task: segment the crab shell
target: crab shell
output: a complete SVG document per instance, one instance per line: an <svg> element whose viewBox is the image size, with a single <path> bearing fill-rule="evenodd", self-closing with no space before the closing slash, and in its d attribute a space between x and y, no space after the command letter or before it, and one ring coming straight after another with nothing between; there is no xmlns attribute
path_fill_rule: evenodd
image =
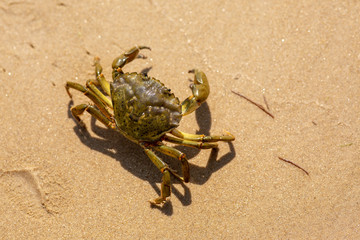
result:
<svg viewBox="0 0 360 240"><path fill-rule="evenodd" d="M164 134L179 126L179 123L182 117L181 110L181 105L179 99L167 88L159 80L137 73L123 73L116 76L110 86L113 106L115 123L120 131L131 140L135 142L144 141L154 142L161 139Z"/></svg>

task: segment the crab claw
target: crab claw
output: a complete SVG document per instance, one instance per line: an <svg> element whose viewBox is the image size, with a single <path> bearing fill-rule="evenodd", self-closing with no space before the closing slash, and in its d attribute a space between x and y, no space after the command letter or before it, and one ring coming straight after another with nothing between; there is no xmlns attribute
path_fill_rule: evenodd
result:
<svg viewBox="0 0 360 240"><path fill-rule="evenodd" d="M189 73L193 73L195 74L194 79L194 83L190 85L193 94L182 102L182 115L186 115L194 111L204 102L205 102L210 92L210 89L206 75L203 72L196 69L194 69L189 71Z"/></svg>
<svg viewBox="0 0 360 240"><path fill-rule="evenodd" d="M151 50L151 48L146 46L136 46L132 48L125 53L114 59L112 66L113 70L116 70L123 67L127 64L134 60L138 55L141 49L146 49Z"/></svg>

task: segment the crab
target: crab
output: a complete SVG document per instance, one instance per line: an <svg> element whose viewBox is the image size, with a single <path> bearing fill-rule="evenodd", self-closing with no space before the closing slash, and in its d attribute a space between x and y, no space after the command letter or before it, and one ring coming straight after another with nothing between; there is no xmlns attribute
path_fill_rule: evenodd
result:
<svg viewBox="0 0 360 240"><path fill-rule="evenodd" d="M74 82L67 82L65 87L68 94L72 99L69 89L78 90L92 100L93 104L81 104L71 108L72 115L81 127L86 127L79 116L86 111L109 128L117 131L130 140L140 145L144 150L146 154L162 174L161 195L149 202L155 205L164 204L171 196L171 175L183 182L189 182L190 174L188 159L185 154L173 147L165 145L163 141L201 149L210 149L219 147L216 142L221 141L227 142L235 140L234 136L227 132L223 135L215 136L209 136L185 133L177 129L182 117L195 111L208 97L210 90L206 75L202 71L195 69L188 72L195 74L193 83L190 87L193 93L181 103L175 95L157 79L150 77L146 74L133 72L123 72L123 67L135 59L141 57L140 50L145 49L152 50L146 46L135 46L112 61L112 74L113 82L108 82L102 73L102 67L97 56L94 61L96 81L88 80L85 86ZM156 155L155 151L171 156L179 160L182 166L182 176L168 166L161 158Z"/></svg>

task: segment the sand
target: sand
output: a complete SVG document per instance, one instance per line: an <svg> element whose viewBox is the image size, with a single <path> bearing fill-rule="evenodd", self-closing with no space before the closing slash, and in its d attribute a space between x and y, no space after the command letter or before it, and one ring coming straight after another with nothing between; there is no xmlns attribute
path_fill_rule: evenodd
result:
<svg viewBox="0 0 360 240"><path fill-rule="evenodd" d="M360 2L356 1L208 1L75 1L1 1L0 6L0 147L0 239L328 239L360 239L360 160L359 153L360 117ZM221 134L228 130L237 138L232 144L220 143L218 151L177 148L187 154L191 164L191 182L185 185L173 179L173 193L170 201L162 208L151 207L147 201L158 196L160 190L161 174L138 146L117 133L106 128L87 114L82 115L88 131L79 128L68 111L72 105L90 102L82 93L73 91L73 103L63 87L67 80L84 84L89 79L94 79L93 57L100 56L106 78L111 79L111 63L113 59L134 45L149 45L153 51L142 51L148 59L139 59L126 66L126 71L150 70L148 74L159 79L182 100L192 93L188 87L192 75L186 71L195 68L203 70L210 81L211 93L207 102L193 114L183 118L179 129L190 133ZM231 92L240 93L263 106L274 115L274 119L251 103ZM180 169L179 161L159 155L174 168ZM279 156L305 169L309 174L287 162L281 161Z"/></svg>

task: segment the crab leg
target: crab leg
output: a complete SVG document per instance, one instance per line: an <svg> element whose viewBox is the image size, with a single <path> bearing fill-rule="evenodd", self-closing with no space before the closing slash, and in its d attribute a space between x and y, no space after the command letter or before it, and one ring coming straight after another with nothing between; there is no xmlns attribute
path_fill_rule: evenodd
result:
<svg viewBox="0 0 360 240"><path fill-rule="evenodd" d="M91 99L103 114L109 119L111 119L112 116L106 108L106 107L104 104L96 94L90 90L80 84L72 82L67 82L65 87L67 92L71 99L73 97L69 91L70 87L71 88L75 89L84 93L84 95L85 95Z"/></svg>
<svg viewBox="0 0 360 240"><path fill-rule="evenodd" d="M204 149L217 148L218 146L218 144L214 142L201 142L190 140L182 139L174 137L168 135L164 135L164 140L170 142L181 145L185 146L192 147L200 149Z"/></svg>
<svg viewBox="0 0 360 240"><path fill-rule="evenodd" d="M85 104L81 104L71 108L71 112L73 116L78 122L81 125L79 126L85 127L85 125L78 115L81 115L85 110L88 112L98 120L103 123L103 124L109 128L115 129L115 125L114 124L110 119L105 116L96 108L92 105Z"/></svg>
<svg viewBox="0 0 360 240"><path fill-rule="evenodd" d="M175 129L170 132L170 133L177 137L182 139L195 141L204 142L208 142L227 141L231 141L235 140L235 138L231 133L227 132L226 131L227 135L219 136L207 136L203 135L193 134L186 133L176 129Z"/></svg>
<svg viewBox="0 0 360 240"><path fill-rule="evenodd" d="M145 146L145 144L140 144L144 149L145 152L150 159L154 164L163 174L161 188L161 194L158 198L148 201L152 204L159 204L164 203L171 194L171 185L170 174L170 170L166 163L165 163L150 149Z"/></svg>
<svg viewBox="0 0 360 240"><path fill-rule="evenodd" d="M176 158L181 161L183 174L184 177L179 176L179 175L174 172L171 172L171 173L182 181L187 182L189 182L190 175L189 168L189 164L185 154L178 150L174 148L164 145L160 145L155 147L154 148L154 149L169 156Z"/></svg>
<svg viewBox="0 0 360 240"><path fill-rule="evenodd" d="M194 111L204 102L205 102L210 92L210 89L206 75L201 71L194 69L195 70L190 70L189 73L193 73L195 74L194 79L194 83L190 85L193 94L182 102L182 115L186 115L189 114Z"/></svg>
<svg viewBox="0 0 360 240"><path fill-rule="evenodd" d="M89 80L86 82L86 86L91 89L94 93L102 102L108 106L108 107L113 108L113 106L111 100L104 95L96 86L96 82L91 81L93 80Z"/></svg>
<svg viewBox="0 0 360 240"><path fill-rule="evenodd" d="M95 57L94 59L95 73L96 79L100 84L101 87L105 92L108 96L111 96L110 89L110 84L106 79L104 75L102 73L103 69L101 65L100 64L100 59L99 57Z"/></svg>
<svg viewBox="0 0 360 240"><path fill-rule="evenodd" d="M127 64L134 60L138 55L141 49L146 49L151 50L151 48L146 46L135 46L123 54L113 60L112 66L113 70L113 80L117 73L122 72L122 68Z"/></svg>

